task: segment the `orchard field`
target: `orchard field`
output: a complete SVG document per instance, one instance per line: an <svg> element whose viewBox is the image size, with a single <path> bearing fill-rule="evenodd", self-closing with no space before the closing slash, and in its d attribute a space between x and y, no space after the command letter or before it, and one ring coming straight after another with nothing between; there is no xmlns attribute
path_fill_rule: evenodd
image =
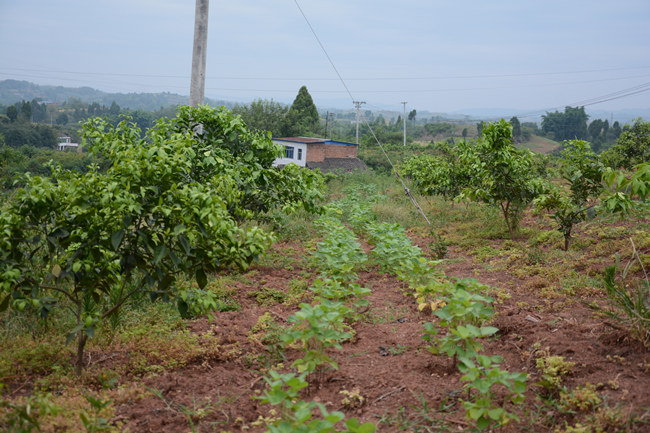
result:
<svg viewBox="0 0 650 433"><path fill-rule="evenodd" d="M486 196L497 193L484 185L455 185L418 177L419 162L405 163L415 198L430 221L428 225L396 178L371 172L326 176L324 181L299 173L266 171L267 162L252 163L251 147L268 145L254 137L247 148L236 120L203 113L202 124L239 131L238 160L210 148L208 132L198 153L190 138L169 126L159 136L186 144L186 154L173 146L115 161L106 175L95 173L92 181L111 186L136 160L142 177L128 179L124 191L136 191L135 184L161 196L136 207L114 187L114 196L96 199L107 209L99 223L94 214L81 221L79 208L58 220L42 209L52 204L34 196L57 196L59 188L85 188L59 172L57 183L29 182L32 193L16 209L34 206L26 218L48 228L48 237L22 236L45 269L41 274L23 262L26 253L9 254L9 243L4 243L0 359L0 426L7 431L254 432L437 432L441 431L564 432L642 432L650 430L650 333L649 329L650 213L644 201L646 178L621 172L598 172L601 189L581 201L578 177L566 176L569 162L549 171L553 187L540 188L522 204L508 196L518 212ZM138 141L125 129L107 132L97 123L86 135L108 154L127 136L136 149ZM497 125L483 133L486 145L504 145L503 160L519 162L520 153L510 154L502 135L508 130ZM63 226L86 221L103 249L85 251L84 237ZM3 227L6 242L27 229L5 204ZM444 148L426 173L458 173ZM569 142L564 160L595 161L584 145ZM294 182L298 186L285 196L256 194L254 190ZM226 199L212 203L196 179L205 181ZM126 209L142 219L121 218L104 232L105 221ZM213 166L230 174L228 178L207 176ZM200 209L205 206L220 216L214 220ZM581 170L586 178L593 165Z"/></svg>

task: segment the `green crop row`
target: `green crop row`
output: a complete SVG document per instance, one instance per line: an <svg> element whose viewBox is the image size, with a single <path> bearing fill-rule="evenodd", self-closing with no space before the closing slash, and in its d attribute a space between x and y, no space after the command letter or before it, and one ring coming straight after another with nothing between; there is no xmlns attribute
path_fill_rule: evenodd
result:
<svg viewBox="0 0 650 433"><path fill-rule="evenodd" d="M349 223L367 237L368 242L374 247L370 255L383 270L394 275L406 285L405 293L415 297L420 311L430 309L439 321L424 324L423 339L431 344L427 347L431 353L450 356L462 375L461 380L465 383L468 399L463 402L467 418L474 421L479 429L485 429L494 423L504 425L513 420L518 420L517 415L503 407L496 401L497 391L515 405L523 401L527 377L526 373L512 373L500 368L502 357L480 355L483 347L480 341L497 333L497 328L484 325L495 315L491 306L493 299L483 294L490 288L471 279L449 279L438 267L439 261L431 261L424 257L420 248L413 245L404 228L398 224L377 223L372 212L372 204L379 200L371 193L365 201L362 192L368 193L367 187L365 191L350 191L338 204L338 209L346 209Z"/></svg>
<svg viewBox="0 0 650 433"><path fill-rule="evenodd" d="M357 279L356 269L368 260L354 233L343 225L336 216L338 212L336 208L331 208L315 223L324 237L313 254L313 260L321 271L321 278L316 280L310 289L315 295L313 304L301 303L299 311L289 317L290 326L281 333L280 338L287 346L299 348L303 355L292 363L293 371L282 373L271 369L264 378L268 387L259 398L260 402L272 405L275 409L270 413L278 415L265 420L270 433L327 433L332 432L373 433L377 427L372 423L360 424L356 418L344 419L344 413L337 411L329 412L321 402L302 400L301 395L302 389L309 388L311 376L321 377L325 368L339 369L337 364L327 351L341 348L341 343L354 335L349 323L360 319L359 309L368 305L367 295L370 291L353 282ZM343 423L342 430L338 430L337 424ZM318 418L314 413L321 413Z"/></svg>

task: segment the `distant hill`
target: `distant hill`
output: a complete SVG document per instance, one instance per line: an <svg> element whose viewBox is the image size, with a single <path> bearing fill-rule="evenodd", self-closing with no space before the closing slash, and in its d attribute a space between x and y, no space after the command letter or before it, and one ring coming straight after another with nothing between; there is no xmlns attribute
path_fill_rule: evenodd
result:
<svg viewBox="0 0 650 433"><path fill-rule="evenodd" d="M162 107L174 106L188 103L188 96L166 92L160 93L107 93L88 87L72 88L60 86L52 86L38 85L27 81L9 80L0 81L0 104L10 105L23 100L30 101L36 98L43 101L63 103L73 98L86 103L91 103L95 102L109 107L114 100L121 108L136 109L154 111ZM232 104L225 101L219 101L206 99L206 103L213 105L224 105L231 106Z"/></svg>
<svg viewBox="0 0 650 433"><path fill-rule="evenodd" d="M533 122L541 124L543 113L556 111L555 109L545 110L520 110L504 108L470 108L453 112L458 115L462 114L486 121L490 121L497 120L501 118L508 120L514 115L518 116L521 122ZM586 112L589 116L589 120L600 119L608 119L612 123L617 120L622 124L633 123L634 119L641 117L646 120L650 119L650 108L645 108L623 109L608 111L590 107L586 107Z"/></svg>

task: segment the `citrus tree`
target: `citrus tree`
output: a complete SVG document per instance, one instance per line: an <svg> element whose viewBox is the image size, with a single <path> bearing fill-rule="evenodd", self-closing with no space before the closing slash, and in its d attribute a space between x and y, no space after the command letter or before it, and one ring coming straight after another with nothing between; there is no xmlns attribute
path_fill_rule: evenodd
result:
<svg viewBox="0 0 650 433"><path fill-rule="evenodd" d="M552 211L554 220L559 224L557 229L564 235L564 251L568 250L574 225L584 220L587 216L587 211L596 205L596 200L603 190L602 178L605 171L605 167L586 141L580 140L565 141L559 162L563 181L563 185L550 185L545 193L535 199L536 208Z"/></svg>
<svg viewBox="0 0 650 433"><path fill-rule="evenodd" d="M193 277L201 288L207 284L207 272L228 268L245 268L271 245L273 235L245 221L278 208L289 211L300 206L316 211L322 194L322 180L319 174L293 167L280 171L270 165L279 151L267 134L249 132L240 118L223 109L180 107L177 119L160 121L144 135L133 123L125 120L114 127L105 120L97 118L86 121L82 130L83 144L94 154L101 154L111 162L106 172L93 165L85 174L53 167L51 177L26 176L24 184L3 207L0 216L0 309L31 310L44 318L56 307L64 307L73 313L75 325L69 332L68 340L77 339L76 373L82 372L84 348L99 322L113 315L135 294L149 292L153 295L174 294L177 278L182 275Z"/></svg>
<svg viewBox="0 0 650 433"><path fill-rule="evenodd" d="M436 147L437 156L424 154L415 156L407 160L402 166L405 175L410 176L419 192L425 195L440 195L447 200L452 200L461 193L462 189L468 186L471 181L466 167L462 165L458 155L472 146L464 141L455 147L446 143L439 143Z"/></svg>
<svg viewBox="0 0 650 433"><path fill-rule="evenodd" d="M544 184L535 174L535 163L532 152L515 148L512 143L512 126L503 119L497 122L485 124L482 130L482 138L476 146L465 147L459 156L461 164L469 170L472 184L463 190L462 195L472 200L498 206L501 210L511 237L516 233L523 212L530 202L544 190Z"/></svg>

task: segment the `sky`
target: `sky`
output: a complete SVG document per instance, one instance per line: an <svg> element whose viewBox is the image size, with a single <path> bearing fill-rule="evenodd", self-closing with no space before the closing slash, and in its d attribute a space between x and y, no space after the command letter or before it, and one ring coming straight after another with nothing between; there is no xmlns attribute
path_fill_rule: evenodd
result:
<svg viewBox="0 0 650 433"><path fill-rule="evenodd" d="M448 113L478 108L505 108L515 110L553 110L616 98L590 106L599 109L650 108L650 1L513 0L211 0L209 10L206 97L243 103L259 98L291 103L301 86L305 84L318 107L353 109L352 100L365 101L364 109L403 109L424 111ZM0 78L71 87L87 86L109 92L169 92L189 95L195 7L195 0L0 0Z"/></svg>

